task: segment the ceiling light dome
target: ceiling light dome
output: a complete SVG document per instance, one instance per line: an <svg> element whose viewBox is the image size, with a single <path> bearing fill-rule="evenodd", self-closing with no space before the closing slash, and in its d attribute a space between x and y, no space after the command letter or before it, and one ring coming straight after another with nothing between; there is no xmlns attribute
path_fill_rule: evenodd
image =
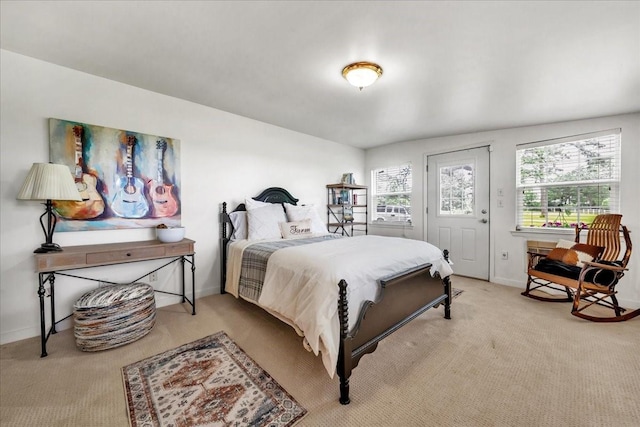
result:
<svg viewBox="0 0 640 427"><path fill-rule="evenodd" d="M379 65L369 62L358 62L347 65L343 70L341 75L352 85L359 88L361 90L365 87L369 86L372 84L382 75L383 71Z"/></svg>

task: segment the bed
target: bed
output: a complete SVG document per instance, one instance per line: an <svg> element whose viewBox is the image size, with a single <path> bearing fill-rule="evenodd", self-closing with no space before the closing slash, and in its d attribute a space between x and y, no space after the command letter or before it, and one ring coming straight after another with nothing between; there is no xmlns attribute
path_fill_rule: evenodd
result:
<svg viewBox="0 0 640 427"><path fill-rule="evenodd" d="M221 221L221 277L223 291L256 304L292 327L302 336L305 347L321 357L329 375L338 374L340 385L340 403L349 404L349 378L363 355L374 352L380 341L428 309L443 306L445 319L450 319L451 285L449 277L452 273L447 252L421 241L393 237L371 236L345 237L329 233L311 206L297 206L298 199L282 188L271 187L228 212L226 201L222 204Z"/></svg>

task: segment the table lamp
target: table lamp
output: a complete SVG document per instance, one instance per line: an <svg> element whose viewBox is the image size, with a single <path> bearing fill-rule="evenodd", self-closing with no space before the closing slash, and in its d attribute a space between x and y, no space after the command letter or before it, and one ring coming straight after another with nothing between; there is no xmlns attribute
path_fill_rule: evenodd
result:
<svg viewBox="0 0 640 427"><path fill-rule="evenodd" d="M64 165L49 163L34 163L31 168L23 185L17 197L18 200L44 200L45 211L40 217L40 223L45 236L45 243L42 243L40 248L36 249L34 253L44 253L58 251L62 251L60 246L52 242L52 238L56 224L57 219L53 211L53 205L52 200L67 200L82 201L78 190L68 167ZM44 218L45 214L47 217L47 225L45 228Z"/></svg>

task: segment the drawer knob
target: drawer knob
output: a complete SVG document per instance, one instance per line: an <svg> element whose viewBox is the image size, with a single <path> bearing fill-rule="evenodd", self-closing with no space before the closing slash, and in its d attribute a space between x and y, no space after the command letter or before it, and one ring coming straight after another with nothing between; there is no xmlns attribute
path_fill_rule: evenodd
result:
<svg viewBox="0 0 640 427"><path fill-rule="evenodd" d="M131 253L126 253L126 256L129 256L127 257L131 256Z"/></svg>

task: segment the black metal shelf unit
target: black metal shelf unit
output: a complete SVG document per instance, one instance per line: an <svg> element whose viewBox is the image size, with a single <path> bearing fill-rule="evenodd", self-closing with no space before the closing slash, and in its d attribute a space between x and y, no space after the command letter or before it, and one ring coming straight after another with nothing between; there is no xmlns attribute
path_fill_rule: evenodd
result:
<svg viewBox="0 0 640 427"><path fill-rule="evenodd" d="M332 233L339 233L345 236L351 237L355 235L368 234L368 187L361 185L341 183L339 184L327 184L327 223L328 231Z"/></svg>

